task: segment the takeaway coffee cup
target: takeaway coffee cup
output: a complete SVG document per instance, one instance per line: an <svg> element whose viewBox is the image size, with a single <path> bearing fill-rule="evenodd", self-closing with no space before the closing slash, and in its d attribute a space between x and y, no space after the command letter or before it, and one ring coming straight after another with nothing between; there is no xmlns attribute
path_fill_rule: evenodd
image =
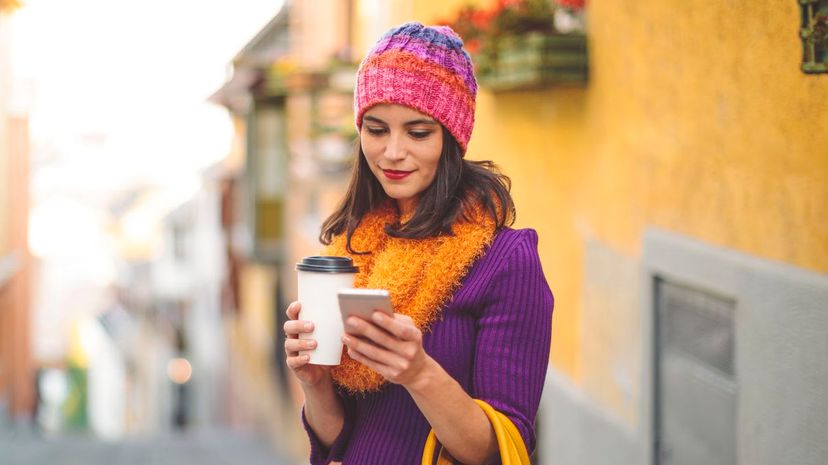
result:
<svg viewBox="0 0 828 465"><path fill-rule="evenodd" d="M319 365L340 365L343 346L341 339L344 334L344 328L340 314L337 293L340 289L353 288L355 275L358 270L351 258L332 256L310 256L303 259L296 267L298 274L298 295L301 308L299 319L314 322L314 331L310 333L301 333L298 339L313 339L317 341L316 349L300 352L301 356L307 353L310 357L309 363Z"/></svg>

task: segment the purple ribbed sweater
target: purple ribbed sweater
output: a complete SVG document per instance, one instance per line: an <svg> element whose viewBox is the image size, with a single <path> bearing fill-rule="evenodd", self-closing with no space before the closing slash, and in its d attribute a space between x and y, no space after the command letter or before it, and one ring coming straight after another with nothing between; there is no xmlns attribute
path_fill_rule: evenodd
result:
<svg viewBox="0 0 828 465"><path fill-rule="evenodd" d="M547 368L550 343L553 297L544 277L537 251L537 233L530 229L516 230L505 228L498 233L488 251L474 264L442 314L442 318L424 336L424 348L472 397L484 400L515 422L531 454L535 445L534 423ZM317 465L339 460L345 465L414 465L420 463L426 437L431 428L405 388L388 382L380 391L365 395L349 395L339 389L346 411L345 426L330 449L322 445L302 414L302 420L311 442L310 464Z"/></svg>

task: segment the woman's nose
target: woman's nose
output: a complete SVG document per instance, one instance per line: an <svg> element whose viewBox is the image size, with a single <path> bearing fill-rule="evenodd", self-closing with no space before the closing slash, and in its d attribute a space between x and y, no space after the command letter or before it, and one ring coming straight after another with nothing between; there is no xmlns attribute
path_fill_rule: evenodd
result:
<svg viewBox="0 0 828 465"><path fill-rule="evenodd" d="M398 160L402 159L406 157L404 142L399 136L392 134L389 138L385 150L384 154L386 158L393 160Z"/></svg>

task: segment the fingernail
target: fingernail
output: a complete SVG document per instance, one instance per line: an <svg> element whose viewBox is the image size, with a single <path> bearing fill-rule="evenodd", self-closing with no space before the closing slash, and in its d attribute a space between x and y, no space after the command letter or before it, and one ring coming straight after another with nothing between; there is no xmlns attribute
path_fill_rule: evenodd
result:
<svg viewBox="0 0 828 465"><path fill-rule="evenodd" d="M314 348L316 345L316 341L312 340L306 343L306 346L309 348Z"/></svg>
<svg viewBox="0 0 828 465"><path fill-rule="evenodd" d="M348 335L344 335L342 338L342 341L347 344L348 343L352 340L351 339Z"/></svg>
<svg viewBox="0 0 828 465"><path fill-rule="evenodd" d="M305 323L304 326L304 330L307 331L311 331L312 329L312 323Z"/></svg>
<svg viewBox="0 0 828 465"><path fill-rule="evenodd" d="M375 311L372 315L373 320L377 322L381 322L383 319L385 315L380 311Z"/></svg>

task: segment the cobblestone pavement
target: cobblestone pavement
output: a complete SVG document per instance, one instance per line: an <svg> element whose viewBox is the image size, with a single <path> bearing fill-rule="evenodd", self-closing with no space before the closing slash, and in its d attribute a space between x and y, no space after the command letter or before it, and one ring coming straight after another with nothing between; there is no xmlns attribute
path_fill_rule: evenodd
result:
<svg viewBox="0 0 828 465"><path fill-rule="evenodd" d="M73 435L45 436L28 432L12 431L0 429L0 465L190 465L298 465L286 461L264 440L252 434L220 429L173 433L150 437L135 437L120 441L106 441L89 436Z"/></svg>

